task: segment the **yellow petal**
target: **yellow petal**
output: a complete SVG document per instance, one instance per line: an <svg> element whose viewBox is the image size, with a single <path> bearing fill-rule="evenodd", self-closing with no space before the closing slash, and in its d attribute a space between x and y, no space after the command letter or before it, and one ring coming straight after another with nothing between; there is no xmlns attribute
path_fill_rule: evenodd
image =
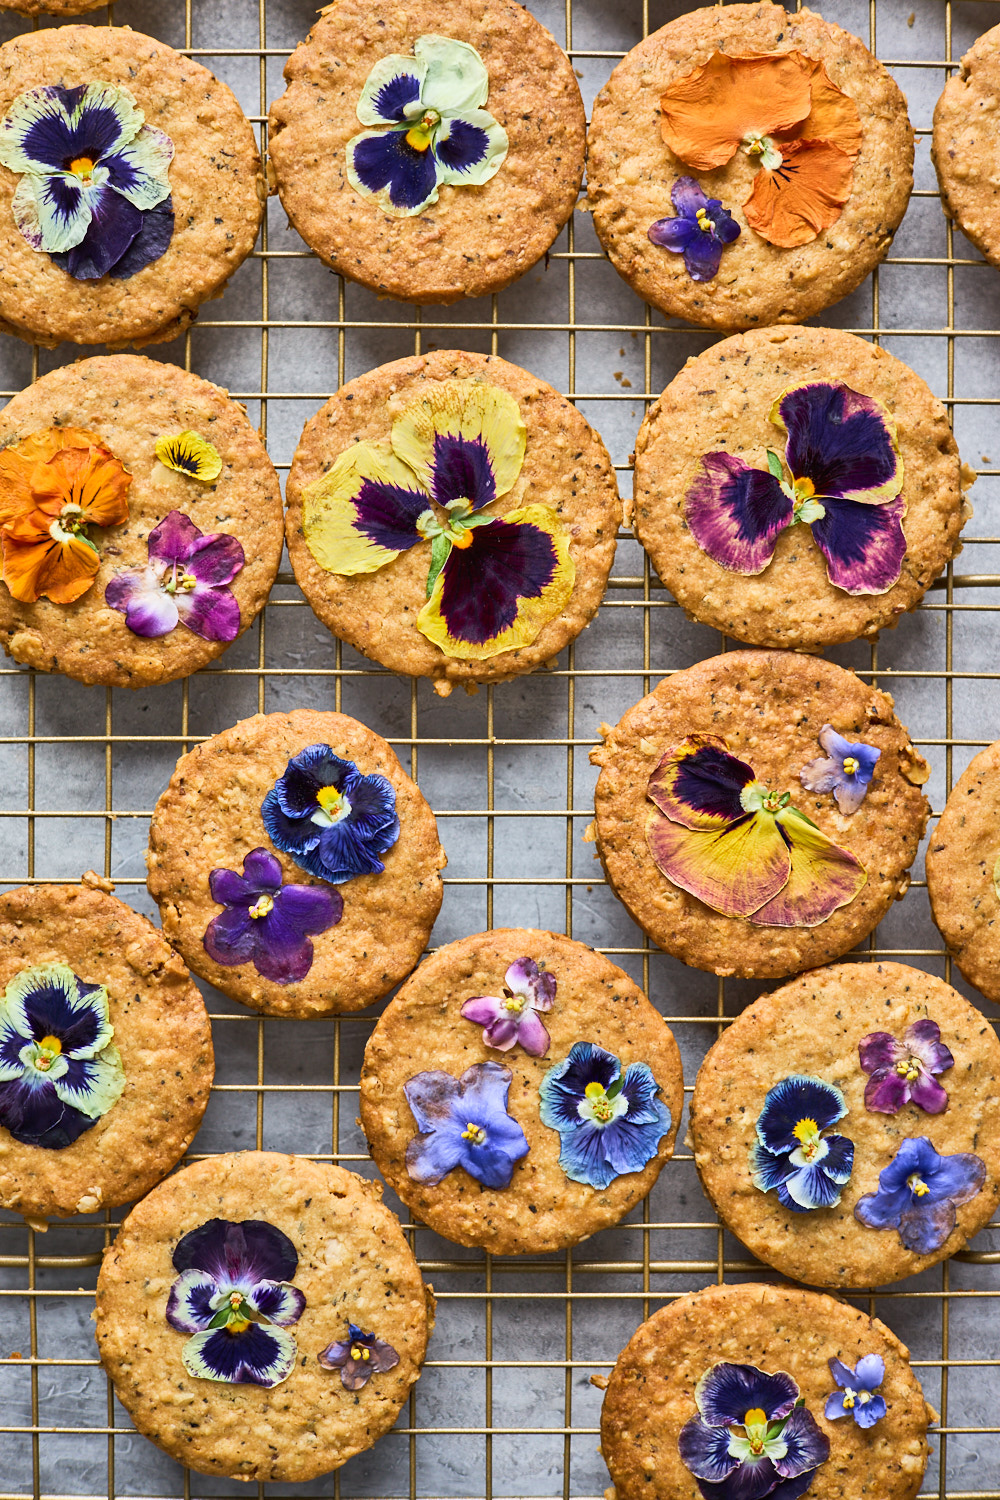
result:
<svg viewBox="0 0 1000 1500"><path fill-rule="evenodd" d="M191 430L186 430L177 434L160 436L155 443L155 453L160 462L168 468L204 483L212 483L220 476L223 466L221 457L213 445L199 434Z"/></svg>
<svg viewBox="0 0 1000 1500"><path fill-rule="evenodd" d="M512 488L521 470L526 446L526 430L517 402L505 391L482 380L455 378L431 385L423 396L406 409L393 425L391 437L393 450L414 472L425 489L432 492L435 463L435 435L444 435L471 440L481 439L488 455L497 497L504 495ZM475 504L486 503L475 496L468 496Z"/></svg>
<svg viewBox="0 0 1000 1500"><path fill-rule="evenodd" d="M303 533L308 549L322 569L340 576L353 576L379 570L420 539L413 523L414 516L430 506L430 497L418 492L413 472L395 456L387 445L359 443L341 453L330 470L302 490ZM361 505L367 494L366 481L398 491L399 505L391 509L380 507L380 512L391 525L383 528L383 536L392 532L400 544L396 548L382 544L363 526L377 519L371 504Z"/></svg>
<svg viewBox="0 0 1000 1500"><path fill-rule="evenodd" d="M790 871L787 883L776 897L754 913L752 920L755 925L790 927L814 927L826 920L835 910L850 903L867 882L867 872L854 855L836 845L792 807L788 806L776 815L790 845Z"/></svg>
<svg viewBox="0 0 1000 1500"><path fill-rule="evenodd" d="M722 831L684 828L654 809L646 823L646 840L658 868L674 883L726 917L749 917L779 893L788 879L791 865L789 850L771 814L759 811Z"/></svg>

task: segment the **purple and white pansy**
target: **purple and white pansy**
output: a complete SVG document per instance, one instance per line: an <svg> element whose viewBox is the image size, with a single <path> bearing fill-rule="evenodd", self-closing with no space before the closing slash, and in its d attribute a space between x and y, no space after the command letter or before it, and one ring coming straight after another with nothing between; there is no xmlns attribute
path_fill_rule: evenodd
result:
<svg viewBox="0 0 1000 1500"><path fill-rule="evenodd" d="M560 1166L569 1179L602 1191L620 1176L642 1171L658 1154L660 1142L671 1128L671 1112L659 1096L660 1089L647 1063L635 1061L624 1068L618 1058L597 1044L584 1041L575 1043L566 1058L549 1069L539 1085L541 1123L560 1134Z"/></svg>
<svg viewBox="0 0 1000 1500"><path fill-rule="evenodd" d="M96 80L73 89L51 84L20 93L0 122L0 163L21 176L11 204L16 226L32 249L47 253L75 279L128 278L164 254L173 235L174 221L168 173L174 153L173 143L163 131L145 124L143 112L127 88Z"/></svg>
<svg viewBox="0 0 1000 1500"><path fill-rule="evenodd" d="M270 1388L286 1380L294 1366L297 1352L296 1337L287 1330L300 1319L307 1303L304 1294L290 1283L298 1268L298 1255L288 1235L264 1220L234 1222L214 1217L183 1236L173 1252L173 1265L179 1275L169 1292L165 1319L177 1331L190 1334L182 1353L184 1367L194 1377L218 1382L254 1384Z"/></svg>
<svg viewBox="0 0 1000 1500"><path fill-rule="evenodd" d="M148 565L116 573L106 587L105 600L109 607L125 614L126 626L139 636L151 638L166 636L181 623L204 640L230 642L240 633L240 607L229 585L245 564L245 553L238 539L226 533L204 534L182 511L173 510L148 535Z"/></svg>
<svg viewBox="0 0 1000 1500"><path fill-rule="evenodd" d="M272 844L317 878L337 886L358 876L384 873L385 865L379 857L395 845L401 833L394 787L390 779L377 773L364 775L354 762L341 759L328 744L316 743L295 754L261 804L261 817Z"/></svg>
<svg viewBox="0 0 1000 1500"><path fill-rule="evenodd" d="M549 1034L539 1015L551 1010L556 992L556 977L529 957L522 957L511 964L505 973L503 996L481 996L470 998L461 1006L461 1015L467 1020L484 1026L483 1039L485 1045L498 1050L509 1050L518 1044L532 1056L543 1057L549 1046Z"/></svg>
<svg viewBox="0 0 1000 1500"><path fill-rule="evenodd" d="M362 1389L374 1375L390 1371L399 1364L399 1354L390 1344L377 1338L374 1332L365 1332L357 1325L348 1323L348 1339L330 1343L318 1356L318 1362L324 1369L340 1371L342 1384L347 1390L356 1391Z"/></svg>
<svg viewBox="0 0 1000 1500"><path fill-rule="evenodd" d="M784 461L769 449L767 471L755 468L736 455L720 450L703 456L699 475L685 496L684 515L697 544L722 568L745 575L760 574L771 562L780 532L799 522L810 526L812 538L825 560L830 583L851 595L884 594L898 582L907 545L902 526L907 504L902 496L903 470L895 424L883 404L839 382L811 381L787 388L774 403L768 419L787 434Z"/></svg>
<svg viewBox="0 0 1000 1500"><path fill-rule="evenodd" d="M357 106L357 118L367 128L347 142L346 173L354 190L376 200L382 211L394 216L415 216L437 200L440 186L479 186L492 179L506 158L509 140L503 128L485 108L489 92L489 75L477 51L467 43L432 33L416 39L413 56L391 55L380 59L369 73Z"/></svg>
<svg viewBox="0 0 1000 1500"><path fill-rule="evenodd" d="M800 772L800 780L807 790L820 794L832 792L841 813L848 816L856 812L867 794L881 750L863 742L851 742L839 734L828 724L824 724L819 733L819 744L826 754L807 763Z"/></svg>
<svg viewBox="0 0 1000 1500"><path fill-rule="evenodd" d="M741 232L740 226L719 199L708 198L695 179L685 176L675 180L671 190L671 199L676 215L656 220L646 232L651 243L683 256L685 268L690 278L698 283L712 280L718 272L723 249L738 238Z"/></svg>
<svg viewBox="0 0 1000 1500"><path fill-rule="evenodd" d="M940 1026L928 1017L908 1025L901 1041L886 1031L869 1033L859 1042L859 1059L863 1071L870 1075L865 1090L865 1107L872 1112L895 1114L906 1104L911 1103L928 1113L939 1114L947 1110L948 1094L935 1076L952 1068L955 1061L950 1049L940 1041Z"/></svg>
<svg viewBox="0 0 1000 1500"><path fill-rule="evenodd" d="M887 1414L887 1403L878 1390L885 1377L884 1360L878 1354L867 1354L858 1359L856 1367L852 1369L836 1358L829 1358L828 1365L838 1390L830 1394L826 1402L824 1416L832 1422L850 1414L859 1428L870 1429Z"/></svg>
<svg viewBox="0 0 1000 1500"><path fill-rule="evenodd" d="M324 887L282 883L281 863L264 847L251 850L243 861L243 875L226 868L214 869L208 876L212 899L226 909L210 921L203 938L204 949L215 962L228 967L252 963L260 976L282 986L297 982L306 977L313 963L312 936L327 931L342 919L344 901L339 891Z"/></svg>
<svg viewBox="0 0 1000 1500"><path fill-rule="evenodd" d="M769 1089L755 1127L757 1139L750 1148L750 1171L754 1186L765 1193L775 1190L782 1206L797 1213L836 1206L853 1171L855 1147L847 1136L823 1134L849 1112L842 1090L816 1076L795 1074L781 1080Z"/></svg>

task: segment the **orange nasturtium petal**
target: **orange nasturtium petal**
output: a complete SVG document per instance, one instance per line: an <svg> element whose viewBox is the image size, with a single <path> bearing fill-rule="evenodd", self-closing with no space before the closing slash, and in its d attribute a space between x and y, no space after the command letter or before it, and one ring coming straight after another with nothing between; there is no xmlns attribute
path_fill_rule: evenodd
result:
<svg viewBox="0 0 1000 1500"><path fill-rule="evenodd" d="M775 897L754 913L751 919L755 925L790 927L814 927L826 920L837 909L852 902L867 881L866 871L854 855L836 845L793 807L788 806L775 815L790 847L791 868L787 883Z"/></svg>
<svg viewBox="0 0 1000 1500"><path fill-rule="evenodd" d="M658 868L674 883L726 917L748 917L778 896L789 879L791 856L773 815L764 811L745 815L740 821L721 831L684 828L654 809L646 824L646 841Z"/></svg>
<svg viewBox="0 0 1000 1500"><path fill-rule="evenodd" d="M822 62L811 61L813 72L811 79L811 107L808 118L791 133L800 139L821 140L838 147L854 160L860 152L864 134L857 109L853 100L831 81Z"/></svg>
<svg viewBox="0 0 1000 1500"><path fill-rule="evenodd" d="M794 140L780 145L782 165L774 170L760 169L755 176L753 189L743 208L747 224L770 243L785 249L804 245L835 223L850 195L853 178L852 158L838 147L819 140Z"/></svg>
<svg viewBox="0 0 1000 1500"><path fill-rule="evenodd" d="M100 564L98 553L80 537L71 534L62 540L50 537L27 543L16 543L5 533L0 533L3 550L3 580L13 597L23 603L32 603L44 596L59 604L71 603L83 595L91 586Z"/></svg>
<svg viewBox="0 0 1000 1500"><path fill-rule="evenodd" d="M646 793L651 801L671 820L689 829L724 830L746 815L740 800L741 790L754 780L753 769L730 753L725 740L711 734L692 734L665 753L649 779Z"/></svg>
<svg viewBox="0 0 1000 1500"><path fill-rule="evenodd" d="M690 167L705 172L728 163L744 139L790 131L807 119L811 107L810 80L813 64L795 52L736 57L717 52L705 64L671 84L661 97L661 136L675 156Z"/></svg>
<svg viewBox="0 0 1000 1500"><path fill-rule="evenodd" d="M32 477L32 485L40 506L50 513L58 500L57 515L64 505L79 507L81 524L105 527L119 524L128 519L127 494L133 478L108 449L102 446L63 448L47 461L36 464Z"/></svg>

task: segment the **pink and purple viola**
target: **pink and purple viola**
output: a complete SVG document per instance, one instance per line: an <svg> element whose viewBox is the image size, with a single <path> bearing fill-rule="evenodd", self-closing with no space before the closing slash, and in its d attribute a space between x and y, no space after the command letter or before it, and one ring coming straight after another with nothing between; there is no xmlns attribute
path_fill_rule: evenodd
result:
<svg viewBox="0 0 1000 1500"><path fill-rule="evenodd" d="M623 1070L619 1058L594 1043L576 1042L565 1059L548 1070L539 1087L541 1123L560 1134L560 1166L569 1179L603 1190L619 1176L641 1171L658 1153L660 1140L671 1130L671 1112L658 1096L659 1088L648 1064L636 1061Z"/></svg>
<svg viewBox="0 0 1000 1500"><path fill-rule="evenodd" d="M262 846L249 852L244 860L242 875L225 868L214 869L208 876L212 899L226 909L210 921L202 940L208 955L224 967L252 963L259 975L282 986L304 980L313 963L312 936L327 931L341 920L344 903L339 891L322 887L283 883L280 862Z"/></svg>
<svg viewBox="0 0 1000 1500"><path fill-rule="evenodd" d="M288 1235L264 1220L234 1222L214 1217L183 1236L173 1252L173 1265L179 1276L170 1289L166 1309L167 1322L177 1331L191 1335L182 1352L183 1364L191 1376L213 1381L274 1387L287 1379L295 1364L297 1349L295 1336L288 1331L301 1317L307 1303L304 1294L290 1283L298 1267L298 1254Z"/></svg>
<svg viewBox="0 0 1000 1500"><path fill-rule="evenodd" d="M832 791L841 813L849 816L857 811L865 797L881 752L878 748L862 742L851 742L836 732L830 724L824 724L818 736L820 746L827 754L807 763L800 773L800 779L806 790L820 794Z"/></svg>
<svg viewBox="0 0 1000 1500"><path fill-rule="evenodd" d="M911 1103L928 1113L939 1114L947 1110L948 1094L935 1076L952 1068L954 1064L953 1054L940 1040L940 1026L930 1018L924 1018L907 1026L901 1042L889 1032L881 1031L868 1034L859 1042L859 1057L862 1070L870 1075L865 1090L864 1102L868 1111L895 1114L905 1105Z"/></svg>
<svg viewBox="0 0 1000 1500"><path fill-rule="evenodd" d="M880 1172L878 1192L861 1197L855 1205L855 1218L868 1228L879 1230L897 1229L904 1248L921 1255L933 1253L945 1243L957 1224L957 1207L974 1198L982 1190L986 1175L985 1161L974 1153L939 1154L927 1136L904 1139L892 1162Z"/></svg>
<svg viewBox="0 0 1000 1500"><path fill-rule="evenodd" d="M361 875L381 874L386 867L379 857L394 845L401 834L393 783L380 774L363 775L354 762L342 759L325 743L309 745L289 760L282 775L265 797L261 807L262 820L273 845L317 878L336 886Z"/></svg>
<svg viewBox="0 0 1000 1500"><path fill-rule="evenodd" d="M127 569L115 575L106 586L105 599L108 606L124 614L127 627L140 637L157 638L168 634L181 624L205 640L230 642L240 633L240 609L236 597L227 586L244 566L246 556L238 539L225 533L204 534L182 511L171 511L147 537L149 563L143 568Z"/></svg>
<svg viewBox="0 0 1000 1500"><path fill-rule="evenodd" d="M768 1373L752 1365L719 1362L706 1372L694 1389L698 1412L682 1429L677 1443L681 1460L695 1478L704 1500L797 1500L809 1490L817 1468L829 1458L830 1442L805 1406L796 1382L785 1372Z"/></svg>
<svg viewBox="0 0 1000 1500"><path fill-rule="evenodd" d="M813 381L788 388L773 405L769 420L786 432L785 461L769 449L767 472L753 467L736 455L720 450L703 456L699 475L684 498L685 519L697 543L722 568L746 575L760 574L771 562L780 533L800 521L811 528L812 538L825 560L830 583L851 595L885 594L898 581L907 545L902 525L907 505L902 495L903 469L894 422L883 404L840 383Z"/></svg>
<svg viewBox="0 0 1000 1500"><path fill-rule="evenodd" d="M685 176L675 180L670 194L676 215L655 221L647 232L649 240L656 245L683 256L686 271L693 281L702 282L712 280L718 272L723 249L740 236L741 228L719 199L709 199L695 179Z"/></svg>
<svg viewBox="0 0 1000 1500"><path fill-rule="evenodd" d="M348 1339L330 1343L318 1356L318 1362L324 1369L340 1371L342 1384L347 1390L356 1391L362 1389L374 1374L387 1373L399 1364L399 1353L388 1343L376 1338L374 1332L365 1333L359 1326L348 1323Z"/></svg>
<svg viewBox="0 0 1000 1500"><path fill-rule="evenodd" d="M474 1064L458 1078L438 1069L415 1074L404 1086L404 1093L420 1132L407 1145L405 1163L409 1178L423 1185L435 1185L451 1172L460 1167L486 1188L503 1189L510 1185L514 1164L529 1152L529 1145L521 1126L508 1114L507 1103L512 1074L509 1069L494 1061Z"/></svg>
<svg viewBox="0 0 1000 1500"><path fill-rule="evenodd" d="M836 1358L829 1358L828 1364L838 1390L829 1395L823 1412L827 1420L837 1420L849 1414L860 1428L870 1429L887 1414L886 1400L877 1392L885 1377L884 1360L877 1353L859 1357L856 1367L852 1369Z"/></svg>
<svg viewBox="0 0 1000 1500"><path fill-rule="evenodd" d="M543 1057L549 1046L549 1034L539 1015L551 1010L556 992L556 977L529 957L522 957L509 966L504 976L505 986L503 996L481 996L470 998L461 1006L461 1015L467 1020L484 1026L483 1039L485 1045L498 1050L509 1050L518 1044L532 1056Z"/></svg>
<svg viewBox="0 0 1000 1500"><path fill-rule="evenodd" d="M770 1088L756 1123L757 1139L750 1151L751 1177L755 1187L765 1193L775 1190L782 1206L797 1213L836 1206L853 1171L855 1147L852 1141L844 1136L823 1134L848 1113L844 1095L837 1087L811 1075L790 1075Z"/></svg>

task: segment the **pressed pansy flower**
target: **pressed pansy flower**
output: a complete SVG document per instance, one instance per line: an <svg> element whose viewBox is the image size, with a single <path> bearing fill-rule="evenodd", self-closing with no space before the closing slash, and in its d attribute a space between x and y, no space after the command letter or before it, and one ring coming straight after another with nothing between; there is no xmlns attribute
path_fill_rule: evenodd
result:
<svg viewBox="0 0 1000 1500"><path fill-rule="evenodd" d="M308 973L313 963L313 946L309 936L324 932L341 921L344 900L338 891L312 886L282 883L281 865L271 853L262 847L250 851L243 861L243 874L224 868L215 869L208 876L212 899L226 909L210 921L203 938L204 947L213 961L229 967L251 962L261 976L282 986L302 980Z"/></svg>
<svg viewBox="0 0 1000 1500"><path fill-rule="evenodd" d="M771 243L784 248L806 244L837 221L851 193L854 163L864 139L856 106L830 79L823 64L793 52L738 57L716 52L708 61L670 86L661 98L663 140L683 163L699 171L712 171L728 163L739 149L760 162L752 193L742 207L749 226Z"/></svg>
<svg viewBox="0 0 1000 1500"><path fill-rule="evenodd" d="M835 1383L840 1389L830 1394L826 1402L824 1414L828 1420L837 1420L850 1413L857 1425L868 1430L887 1414L886 1400L877 1392L885 1377L884 1360L877 1354L861 1356L853 1370L836 1358L829 1358L828 1364Z"/></svg>
<svg viewBox="0 0 1000 1500"><path fill-rule="evenodd" d="M770 564L779 534L794 523L809 525L813 540L825 559L830 583L851 595L885 593L898 582L907 545L902 525L907 505L902 495L903 471L895 424L883 404L840 383L817 381L790 387L775 402L768 419L787 433L784 467L778 454L768 450L768 471L754 468L738 456L722 451L703 455L701 471L684 499L684 515L697 544L722 568L749 576L761 573Z"/></svg>
<svg viewBox="0 0 1000 1500"><path fill-rule="evenodd" d="M368 128L350 140L346 148L347 175L354 190L375 199L384 212L398 217L418 214L437 200L440 185L478 186L492 179L507 156L509 137L493 116L484 109L489 93L489 75L477 51L466 43L438 35L426 35L417 39L412 56L392 55L379 59L367 78L356 110L359 121Z"/></svg>
<svg viewBox="0 0 1000 1500"><path fill-rule="evenodd" d="M816 926L856 896L868 877L856 857L833 843L804 815L790 804L790 794L773 792L755 778L753 769L730 753L724 739L696 733L667 751L649 780L647 795L655 805L646 825L646 841L658 869L672 881L724 916L748 918L755 926Z"/></svg>
<svg viewBox="0 0 1000 1500"><path fill-rule="evenodd" d="M529 1147L522 1128L506 1109L512 1075L509 1069L492 1061L472 1065L458 1079L441 1070L419 1072L404 1085L404 1093L420 1132L408 1143L405 1159L408 1176L422 1185L435 1185L459 1166L486 1188L499 1189L509 1186L515 1162L527 1154Z"/></svg>
<svg viewBox="0 0 1000 1500"><path fill-rule="evenodd" d="M177 434L160 436L156 441L154 449L157 459L168 468L207 484L214 482L222 471L222 459L214 446L199 434L189 429Z"/></svg>
<svg viewBox="0 0 1000 1500"><path fill-rule="evenodd" d="M671 1127L671 1112L658 1096L659 1088L647 1063L633 1063L623 1070L619 1058L589 1041L575 1043L565 1059L548 1070L540 1085L540 1117L543 1124L559 1133L561 1146L559 1165L570 1179L602 1190L619 1176L640 1171L657 1155L660 1141Z"/></svg>
<svg viewBox="0 0 1000 1500"><path fill-rule="evenodd" d="M348 1323L348 1339L330 1343L318 1356L319 1363L323 1368L340 1371L343 1387L353 1391L363 1388L374 1374L385 1373L399 1364L399 1353L388 1343L376 1338L374 1332L365 1333L359 1326Z"/></svg>
<svg viewBox="0 0 1000 1500"><path fill-rule="evenodd" d="M378 857L397 842L401 828L396 811L396 794L391 782L381 774L363 775L353 762L340 759L327 744L309 745L289 761L284 772L266 796L261 808L264 825L273 844L309 873L332 884L341 884L356 876L383 873L385 866Z"/></svg>
<svg viewBox="0 0 1000 1500"><path fill-rule="evenodd" d="M110 1022L108 996L105 987L80 980L67 965L50 964L22 970L10 981L0 1002L0 1123L21 1143L59 1150L71 1144L112 1108L124 1090L125 1076L120 1054L112 1042L114 1029Z"/></svg>
<svg viewBox="0 0 1000 1500"><path fill-rule="evenodd" d="M31 604L43 596L59 604L73 603L92 586L101 558L86 528L118 526L129 518L127 495L133 478L96 433L70 427L42 429L0 451L0 543L3 553L3 579L14 599Z"/></svg>
<svg viewBox="0 0 1000 1500"><path fill-rule="evenodd" d="M933 1020L926 1018L907 1026L902 1042L885 1031L869 1033L858 1043L861 1068L870 1075L865 1090L865 1104L868 1111L894 1114L908 1102L929 1113L942 1113L948 1106L947 1092L934 1076L954 1067L954 1058L949 1049L940 1042L940 1027Z"/></svg>
<svg viewBox="0 0 1000 1500"><path fill-rule="evenodd" d="M806 790L818 793L832 792L842 814L851 815L857 811L865 797L881 752L878 748L861 742L852 742L837 733L830 724L824 724L818 736L820 746L827 754L807 763L800 773L800 779Z"/></svg>
<svg viewBox="0 0 1000 1500"><path fill-rule="evenodd" d="M227 586L245 564L245 553L237 538L225 533L204 534L182 511L170 512L147 537L149 563L143 568L127 569L115 575L106 587L105 600L109 607L125 614L127 627L139 636L154 638L168 634L181 623L203 639L229 642L240 633L239 601Z"/></svg>
<svg viewBox="0 0 1000 1500"><path fill-rule="evenodd" d="M429 545L427 599L417 618L417 628L449 657L480 660L533 643L545 624L561 612L572 592L575 574L567 530L551 506L531 503L495 517L484 509L509 492L518 480L525 454L526 430L517 403L508 393L477 379L449 379L437 383L395 419L388 444L359 443L341 453L330 470L303 491L303 533L311 554L325 571L344 576L375 572L418 543Z"/></svg>
<svg viewBox="0 0 1000 1500"><path fill-rule="evenodd" d="M971 1153L940 1155L926 1136L904 1139L892 1162L880 1172L878 1192L861 1197L855 1206L854 1216L867 1227L878 1230L897 1229L904 1248L922 1255L931 1253L944 1244L957 1222L956 1207L974 1198L984 1186L986 1172L985 1163L979 1156Z"/></svg>
<svg viewBox="0 0 1000 1500"><path fill-rule="evenodd" d="M800 1397L797 1383L785 1372L768 1373L752 1365L719 1362L706 1372L694 1389L698 1412L682 1429L677 1443L681 1460L697 1480L700 1491L707 1500L796 1500L810 1489L817 1467L828 1459L831 1445Z"/></svg>
<svg viewBox="0 0 1000 1500"><path fill-rule="evenodd" d="M0 163L21 175L11 204L18 229L33 249L50 253L60 266L78 280L131 276L164 253L172 238L174 221L168 175L175 148L165 132L147 125L133 95L124 87L96 80L86 85L68 89L54 84L19 94L0 123Z"/></svg>
<svg viewBox="0 0 1000 1500"><path fill-rule="evenodd" d="M697 283L712 280L718 272L723 249L738 238L741 232L740 226L719 200L708 198L697 182L690 177L681 177L674 182L670 193L676 216L660 219L653 223L647 232L651 242L672 252L682 254L688 275Z"/></svg>
<svg viewBox="0 0 1000 1500"><path fill-rule="evenodd" d="M854 1159L854 1144L847 1137L822 1133L847 1114L847 1106L841 1090L817 1078L804 1075L791 1075L769 1089L756 1124L757 1140L751 1148L750 1161L753 1184L763 1193L775 1189L782 1205L796 1213L832 1207L840 1202L840 1189L850 1180Z"/></svg>
<svg viewBox="0 0 1000 1500"><path fill-rule="evenodd" d="M548 1031L538 1015L551 1010L556 992L556 977L528 956L511 963L505 974L505 989L502 997L480 996L469 999L461 1007L462 1017L485 1027L483 1038L485 1045L499 1050L508 1050L518 1044L532 1056L544 1056L550 1041Z"/></svg>

